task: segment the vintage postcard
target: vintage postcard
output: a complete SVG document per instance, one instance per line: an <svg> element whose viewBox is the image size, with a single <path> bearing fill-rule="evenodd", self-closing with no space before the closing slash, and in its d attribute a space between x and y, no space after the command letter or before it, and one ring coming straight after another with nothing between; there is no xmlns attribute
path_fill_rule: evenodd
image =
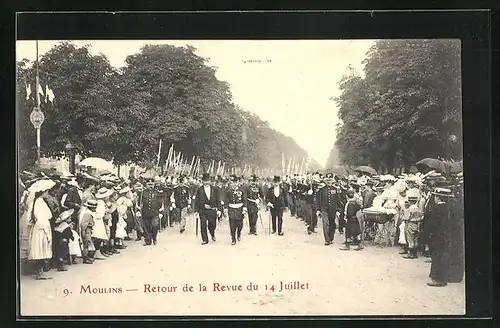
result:
<svg viewBox="0 0 500 328"><path fill-rule="evenodd" d="M356 316L465 315L465 295L461 48L459 39L301 40L122 40L21 40L16 42L19 226L20 315L25 316Z"/></svg>

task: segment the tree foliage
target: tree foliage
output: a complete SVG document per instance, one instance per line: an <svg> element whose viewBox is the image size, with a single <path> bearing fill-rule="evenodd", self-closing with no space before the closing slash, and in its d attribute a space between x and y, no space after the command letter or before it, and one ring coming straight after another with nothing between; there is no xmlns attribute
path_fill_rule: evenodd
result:
<svg viewBox="0 0 500 328"><path fill-rule="evenodd" d="M199 156L203 162L222 161L228 166L242 166L248 163L254 167L271 168L281 167L281 152L288 156L307 157L307 153L296 144L294 140L274 130L257 116L245 111L234 104L228 83L216 79L216 68L209 66L206 59L197 55L194 47L177 47L169 45L146 45L137 53L126 57L126 67L118 69L112 67L104 55L92 55L88 46L78 48L73 44L65 42L54 47L41 57L38 67L42 86L49 85L57 98L54 104L43 102L42 107L46 120L42 127L42 155L49 157L64 156L64 146L69 142L75 143L83 157L92 155L112 160L116 164L134 163L147 167L155 166L159 140L163 143L160 161L165 162L171 143L188 158ZM35 70L25 61L18 63L17 90L18 102L20 163L25 166L33 162L36 156L35 132L29 121L29 115L34 104L34 96L26 101L25 82L34 85Z"/></svg>
<svg viewBox="0 0 500 328"><path fill-rule="evenodd" d="M341 95L333 100L338 104L340 123L337 129L337 140L329 162L330 166L337 155L343 164L360 165L371 165L383 171L393 171L394 167L409 167L417 161L425 157L438 157L460 159L462 155L460 60L460 43L456 40L387 40L379 41L370 49L364 62L364 78L352 69L339 83Z"/></svg>

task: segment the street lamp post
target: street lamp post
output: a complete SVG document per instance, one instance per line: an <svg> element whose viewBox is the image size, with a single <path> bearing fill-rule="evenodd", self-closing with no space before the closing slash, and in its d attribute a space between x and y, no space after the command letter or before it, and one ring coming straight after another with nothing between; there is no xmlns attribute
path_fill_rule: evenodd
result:
<svg viewBox="0 0 500 328"><path fill-rule="evenodd" d="M69 169L71 174L75 174L76 169L75 168L75 164L76 150L74 145L70 142L68 142L65 147L66 152L69 158Z"/></svg>

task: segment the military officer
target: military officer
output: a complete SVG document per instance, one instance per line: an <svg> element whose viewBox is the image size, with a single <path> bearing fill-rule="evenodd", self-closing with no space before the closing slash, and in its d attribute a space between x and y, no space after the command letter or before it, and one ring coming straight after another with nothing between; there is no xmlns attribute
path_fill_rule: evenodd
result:
<svg viewBox="0 0 500 328"><path fill-rule="evenodd" d="M229 220L231 237L231 245L236 245L236 240L241 241L241 233L243 226L243 220L244 216L247 212L247 197L245 192L239 185L237 176L233 175L231 178L230 187L226 192L226 198L227 204L224 209L225 216L228 216Z"/></svg>
<svg viewBox="0 0 500 328"><path fill-rule="evenodd" d="M151 180L146 183L146 189L142 193L142 197L140 207L141 207L142 217L145 233L145 242L144 246L149 246L152 242L155 246L157 243L157 236L159 224L159 213L162 206L162 202L161 197L155 187L155 182Z"/></svg>
<svg viewBox="0 0 500 328"><path fill-rule="evenodd" d="M317 215L321 216L323 224L323 230L325 242L325 245L331 245L333 242L336 226L335 220L336 216L336 212L342 208L341 202L338 193L337 188L333 185L334 180L333 175L334 174L328 173L325 179L325 186L318 191L317 204L318 208Z"/></svg>
<svg viewBox="0 0 500 328"><path fill-rule="evenodd" d="M185 183L185 176L180 176L178 185L174 187L171 197L172 208L176 210L178 218L180 219L180 233L184 233L186 225L186 219L188 210L191 206L191 199L190 192L188 187Z"/></svg>
<svg viewBox="0 0 500 328"><path fill-rule="evenodd" d="M260 209L260 203L263 196L262 192L257 183L257 176L253 175L249 184L247 187L248 214L250 230L249 234L257 235L256 226L258 217L258 213Z"/></svg>

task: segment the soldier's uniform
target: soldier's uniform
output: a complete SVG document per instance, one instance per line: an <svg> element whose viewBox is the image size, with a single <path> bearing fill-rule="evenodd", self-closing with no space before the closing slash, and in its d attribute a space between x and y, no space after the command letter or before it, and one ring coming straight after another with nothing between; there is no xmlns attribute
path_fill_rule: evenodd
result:
<svg viewBox="0 0 500 328"><path fill-rule="evenodd" d="M323 230L325 242L325 245L329 245L333 242L336 226L335 219L337 210L342 209L342 204L339 197L337 188L333 185L326 185L318 191L317 197L317 201L318 211L320 211L323 225ZM332 179L332 176L328 176L327 179Z"/></svg>
<svg viewBox="0 0 500 328"><path fill-rule="evenodd" d="M263 195L259 187L256 182L256 179L254 179L247 188L248 214L250 230L249 233L252 234L257 235L256 226L258 217L258 213L260 206L260 201Z"/></svg>
<svg viewBox="0 0 500 328"><path fill-rule="evenodd" d="M171 197L172 208L176 211L177 216L179 219L180 231L182 234L185 230L186 224L186 220L188 208L191 204L191 198L189 188L182 182L175 187L174 188Z"/></svg>
<svg viewBox="0 0 500 328"><path fill-rule="evenodd" d="M162 223L162 228L166 228L168 226L172 227L174 225L172 211L168 209L172 206L170 201L173 191L173 186L171 183L167 183L163 188L163 200L165 208L164 213L164 217L162 220L161 225Z"/></svg>
<svg viewBox="0 0 500 328"><path fill-rule="evenodd" d="M236 245L236 240L241 241L241 233L243 226L243 221L244 215L247 210L247 199L245 191L239 186L235 188L231 186L226 192L226 197L227 204L225 207L225 212L227 213L229 220L232 245ZM237 183L237 177L232 178L233 183Z"/></svg>
<svg viewBox="0 0 500 328"><path fill-rule="evenodd" d="M157 236L159 224L159 211L162 206L162 202L161 197L157 190L155 190L153 186L149 185L148 188L143 191L141 199L142 203L140 204L142 215L142 219L144 227L145 233L145 245L151 245L152 241L155 245L157 241Z"/></svg>
<svg viewBox="0 0 500 328"><path fill-rule="evenodd" d="M307 227L308 232L312 234L313 220L313 212L315 203L314 198L314 190L312 189L312 185L305 185L304 192L304 198L305 202L304 207L304 217Z"/></svg>
<svg viewBox="0 0 500 328"><path fill-rule="evenodd" d="M294 180L292 180L291 187L292 190L290 194L291 203L290 204L290 213L293 218L297 213L297 182L294 178Z"/></svg>

